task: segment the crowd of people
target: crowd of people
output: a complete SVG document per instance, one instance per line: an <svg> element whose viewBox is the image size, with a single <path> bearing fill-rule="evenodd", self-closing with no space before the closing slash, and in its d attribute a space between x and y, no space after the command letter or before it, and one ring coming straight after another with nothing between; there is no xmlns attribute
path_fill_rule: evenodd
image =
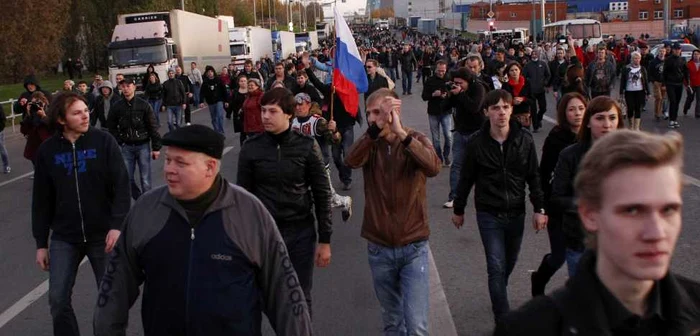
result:
<svg viewBox="0 0 700 336"><path fill-rule="evenodd" d="M352 198L337 194L331 179L331 158L344 192L353 187L353 169L363 169L365 203L361 234L367 241L368 261L386 335L427 335L430 288L427 268L430 236L426 184L448 166L450 190L443 208L453 209L452 222L458 230L464 224L467 201L473 188L477 225L485 253L488 288L497 335L700 334L700 284L668 271L681 226L683 142L679 134L653 135L640 131L645 99L655 96L655 120L669 119L669 128L678 128L679 102L686 86L686 114L696 99L696 117L700 117L700 50L687 63L680 58L680 44L670 43L653 58L644 39L629 39L592 46L569 39L565 43L511 44L507 41L473 41L444 34L424 35L411 30L381 31L364 28L354 29L369 83L361 108L349 112L334 90L332 79L333 45L295 55L275 63L268 59L246 61L242 70L231 64L219 73L211 66L170 69L163 84L151 66L140 84L120 73L116 86L96 75L92 84L69 82L55 95L43 91L35 77L28 77L15 111L23 114L22 132L28 138L24 155L35 167L31 222L40 268L49 272L49 300L55 335L78 335L78 325L70 301L78 265L85 255L90 259L99 293L94 315L95 335L123 335L128 324L128 312L143 285L142 325L146 334L258 335L263 311L279 335L311 335L313 269L331 264L332 208L341 208L343 221L352 218ZM532 229L548 231L551 250L531 277L532 301L512 312L506 290L523 241L528 196L533 209ZM427 109L430 136L402 124L402 102L395 82L401 80L402 96L413 95L414 73ZM241 142L236 181L228 181L220 175L226 135L224 123L230 121ZM557 124L548 132L539 158L532 132L539 132L546 112L554 109ZM564 288L545 296L546 284L566 261L570 279ZM151 163L163 150L166 186L152 186ZM191 110L208 107L212 127L191 123ZM168 133L160 136L160 111L167 113ZM366 130L355 140L355 126L367 122ZM546 97L551 91L557 106L548 110ZM617 84L621 99L610 97ZM668 100L668 116L663 112L664 100ZM11 170L3 154L6 174Z"/></svg>

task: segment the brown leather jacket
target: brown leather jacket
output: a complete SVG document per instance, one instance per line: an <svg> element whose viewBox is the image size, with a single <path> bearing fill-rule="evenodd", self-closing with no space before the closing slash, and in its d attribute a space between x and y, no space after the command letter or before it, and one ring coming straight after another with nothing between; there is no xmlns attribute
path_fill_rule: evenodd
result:
<svg viewBox="0 0 700 336"><path fill-rule="evenodd" d="M428 239L430 232L427 213L426 190L426 178L437 176L441 169L441 163L429 139L422 133L406 128L406 132L412 138L407 148L396 136L390 142L383 138L374 140L366 133L353 144L345 158L345 164L350 168L363 168L365 195L365 208L361 236L374 243L391 247L404 246L413 242Z"/></svg>

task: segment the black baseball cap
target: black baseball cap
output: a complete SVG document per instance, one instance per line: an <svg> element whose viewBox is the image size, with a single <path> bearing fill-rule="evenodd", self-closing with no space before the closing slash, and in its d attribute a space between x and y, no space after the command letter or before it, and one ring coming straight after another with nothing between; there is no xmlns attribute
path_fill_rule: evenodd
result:
<svg viewBox="0 0 700 336"><path fill-rule="evenodd" d="M119 84L135 84L133 78L129 77L125 77L123 80L118 83Z"/></svg>

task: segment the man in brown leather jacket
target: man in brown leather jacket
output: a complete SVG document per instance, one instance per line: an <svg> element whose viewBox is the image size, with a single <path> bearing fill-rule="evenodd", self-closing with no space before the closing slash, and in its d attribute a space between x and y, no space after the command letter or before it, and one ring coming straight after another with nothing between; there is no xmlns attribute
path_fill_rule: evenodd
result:
<svg viewBox="0 0 700 336"><path fill-rule="evenodd" d="M403 127L400 120L401 102L395 92L382 87L367 98L367 119L370 126L367 131L350 149L345 159L346 165L352 168L362 168L365 187L365 208L361 236L368 240L368 256L376 294L381 305L385 334L428 335L429 279L428 267L429 235L426 200L426 179L437 175L441 167L440 161L431 143L425 135L414 130Z"/></svg>

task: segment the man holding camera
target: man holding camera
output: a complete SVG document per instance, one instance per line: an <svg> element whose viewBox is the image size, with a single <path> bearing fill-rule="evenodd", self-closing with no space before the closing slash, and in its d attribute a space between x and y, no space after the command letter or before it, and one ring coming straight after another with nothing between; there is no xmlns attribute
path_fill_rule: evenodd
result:
<svg viewBox="0 0 700 336"><path fill-rule="evenodd" d="M453 82L449 82L446 76L447 64L444 60L439 60L436 64L435 74L427 79L424 86L422 94L422 99L428 102L428 107L427 111L429 118L429 122L433 146L437 154L444 166L450 166L450 155L452 143L452 118L451 109L448 105L448 93L452 88ZM441 149L441 141L440 134L441 130L445 140L444 149Z"/></svg>
<svg viewBox="0 0 700 336"><path fill-rule="evenodd" d="M457 186L460 177L467 141L471 134L479 130L485 120L482 107L486 94L484 86L478 83L475 74L466 68L460 68L451 72L451 77L454 84L449 92L449 102L448 107L455 108L454 117L455 124L454 128L452 154L453 154L453 159L450 171L450 193L448 197L448 201L443 204L443 208L452 208L457 191Z"/></svg>

